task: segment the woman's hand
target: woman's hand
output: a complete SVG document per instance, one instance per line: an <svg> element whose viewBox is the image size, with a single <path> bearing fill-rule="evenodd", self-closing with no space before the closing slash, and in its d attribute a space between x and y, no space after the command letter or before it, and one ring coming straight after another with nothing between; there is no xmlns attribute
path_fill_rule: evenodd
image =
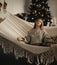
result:
<svg viewBox="0 0 57 65"><path fill-rule="evenodd" d="M18 36L17 40L20 41L24 41L26 39L22 38L24 37L20 38Z"/></svg>

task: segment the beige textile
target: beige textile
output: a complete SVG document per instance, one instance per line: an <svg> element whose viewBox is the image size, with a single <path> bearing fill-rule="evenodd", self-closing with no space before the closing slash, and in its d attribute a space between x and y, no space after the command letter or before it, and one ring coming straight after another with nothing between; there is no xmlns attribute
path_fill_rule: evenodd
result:
<svg viewBox="0 0 57 65"><path fill-rule="evenodd" d="M24 56L29 59L28 60L29 62L33 62L29 60L31 60L30 55L32 58L36 55L38 59L39 55L41 55L41 60L42 58L41 63L43 61L45 64L45 61L43 60L44 58L47 62L46 63L49 63L53 61L53 57L55 56L57 60L57 55L56 51L57 49L57 45L50 47L36 46L30 45L23 42L21 42L21 43L17 41L17 37L25 37L26 36L28 31L33 27L33 24L32 24L21 19L9 13L8 15L7 13L7 18L2 22L0 24L0 44L4 50L4 53L8 53L13 52L16 56L17 59L18 57L22 56L20 57ZM49 36L57 36L57 26L55 27L47 27L49 28L45 27L46 31L51 35ZM14 53L13 51L14 49ZM51 52L52 50L52 54Z"/></svg>

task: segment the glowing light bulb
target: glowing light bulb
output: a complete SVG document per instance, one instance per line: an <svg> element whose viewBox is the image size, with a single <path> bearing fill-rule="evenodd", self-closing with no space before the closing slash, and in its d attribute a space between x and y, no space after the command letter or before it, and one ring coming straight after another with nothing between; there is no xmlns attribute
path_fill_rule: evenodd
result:
<svg viewBox="0 0 57 65"><path fill-rule="evenodd" d="M32 20L34 19L33 17Z"/></svg>

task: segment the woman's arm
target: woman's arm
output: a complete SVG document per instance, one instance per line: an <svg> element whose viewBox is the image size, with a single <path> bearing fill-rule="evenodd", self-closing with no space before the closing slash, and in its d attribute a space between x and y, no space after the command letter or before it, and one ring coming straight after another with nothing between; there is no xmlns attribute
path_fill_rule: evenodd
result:
<svg viewBox="0 0 57 65"><path fill-rule="evenodd" d="M53 39L51 39L51 36L45 31L44 30L43 36L44 42L48 43L52 42L51 43L53 42Z"/></svg>
<svg viewBox="0 0 57 65"><path fill-rule="evenodd" d="M27 36L25 36L25 43L26 43L30 44L31 38L29 31Z"/></svg>
<svg viewBox="0 0 57 65"><path fill-rule="evenodd" d="M22 38L17 37L17 39L20 43L22 41L26 43L30 43L31 37L30 38L30 34L29 32L27 36L24 37L26 38L20 37Z"/></svg>

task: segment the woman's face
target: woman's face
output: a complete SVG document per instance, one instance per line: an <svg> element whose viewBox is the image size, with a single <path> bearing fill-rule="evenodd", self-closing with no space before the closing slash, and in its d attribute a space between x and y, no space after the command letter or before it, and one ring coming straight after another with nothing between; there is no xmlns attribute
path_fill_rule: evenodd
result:
<svg viewBox="0 0 57 65"><path fill-rule="evenodd" d="M42 23L42 20L38 19L40 20L36 20L36 27L40 27Z"/></svg>

